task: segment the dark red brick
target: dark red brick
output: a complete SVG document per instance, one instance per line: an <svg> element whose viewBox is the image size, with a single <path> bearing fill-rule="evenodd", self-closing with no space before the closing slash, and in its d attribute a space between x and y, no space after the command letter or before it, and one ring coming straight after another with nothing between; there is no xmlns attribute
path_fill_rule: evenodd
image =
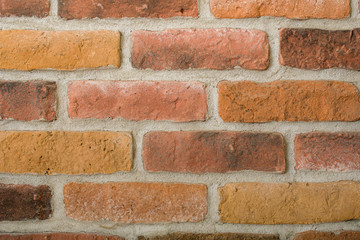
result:
<svg viewBox="0 0 360 240"><path fill-rule="evenodd" d="M275 235L263 234L254 234L232 233L221 233L207 234L185 233L174 233L165 235L161 236L147 237L142 236L138 237L138 240L279 240L279 237Z"/></svg>
<svg viewBox="0 0 360 240"><path fill-rule="evenodd" d="M48 234L36 234L16 235L17 234L9 235L0 235L0 240L124 240L124 238L116 236L110 236L91 234L86 234L66 233L52 233Z"/></svg>
<svg viewBox="0 0 360 240"><path fill-rule="evenodd" d="M308 231L307 231L306 232L298 233L294 236L293 240L359 240L360 238L360 232L358 231L345 231L337 233L331 232Z"/></svg>
<svg viewBox="0 0 360 240"><path fill-rule="evenodd" d="M41 17L45 17L49 15L50 7L50 5L49 0L1 0L0 9L0 16L4 17L15 16L26 16L30 17L32 16Z"/></svg>

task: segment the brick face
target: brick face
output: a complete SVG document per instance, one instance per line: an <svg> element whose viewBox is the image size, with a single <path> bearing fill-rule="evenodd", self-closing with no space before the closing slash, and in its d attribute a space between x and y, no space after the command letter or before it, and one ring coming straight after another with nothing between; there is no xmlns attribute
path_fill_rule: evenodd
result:
<svg viewBox="0 0 360 240"><path fill-rule="evenodd" d="M196 68L205 69L233 69L239 66L246 69L259 70L264 70L268 68L269 62L269 52L268 39L266 33L258 30L226 29L173 29L159 32L143 31L136 31L132 33L133 46L132 47L132 63L135 68L159 70L170 70Z"/></svg>
<svg viewBox="0 0 360 240"><path fill-rule="evenodd" d="M39 17L47 17L49 14L50 8L50 4L49 0L28 0L24 1L10 0L3 0L1 1L0 12L0 16L2 17L19 16L25 16L30 17L34 16Z"/></svg>
<svg viewBox="0 0 360 240"><path fill-rule="evenodd" d="M54 132L23 132L9 131L7 132L0 132L0 147L1 151L0 160L0 172L13 173L62 174L92 174L99 173L108 174L120 171L130 171L132 164L132 136L128 133L104 132L64 132L60 131Z"/></svg>
<svg viewBox="0 0 360 240"><path fill-rule="evenodd" d="M232 233L222 233L206 234L184 233L172 233L174 234L169 234L161 236L150 237L146 237L142 236L138 237L138 240L279 240L279 237L275 235L265 234L254 234Z"/></svg>
<svg viewBox="0 0 360 240"><path fill-rule="evenodd" d="M295 169L300 170L315 170L332 171L345 172L349 171L360 170L360 132L346 133L328 133L314 132L312 133L306 133L297 135L295 139L295 155L296 165Z"/></svg>
<svg viewBox="0 0 360 240"><path fill-rule="evenodd" d="M206 173L204 172L228 172L246 170L250 170L274 172L285 172L285 145L284 140L280 134L270 133L225 132L223 132L152 132L145 134L143 142L143 155L144 167L147 171L154 172L166 171L175 172Z"/></svg>
<svg viewBox="0 0 360 240"><path fill-rule="evenodd" d="M32 220L36 219L43 220L48 219L52 213L51 200L52 195L51 190L48 186L12 185L0 184L0 221L11 221L28 220Z"/></svg>
<svg viewBox="0 0 360 240"><path fill-rule="evenodd" d="M297 68L306 69L317 69L340 68L355 70L360 70L360 29L331 31L315 29L281 29L280 34L280 53L279 60L281 65Z"/></svg>
<svg viewBox="0 0 360 240"><path fill-rule="evenodd" d="M198 13L197 0L159 0L155 1L141 0L136 1L120 0L115 1L101 0L59 0L59 13L60 17L68 19L97 18L116 18L133 17L156 18L167 18L180 16L185 17L197 17Z"/></svg>
<svg viewBox="0 0 360 240"><path fill-rule="evenodd" d="M36 120L40 120L51 121L56 120L56 112L55 108L56 104L56 83L35 81L31 82L18 82L0 81L0 115L1 119L10 119L27 121Z"/></svg>
<svg viewBox="0 0 360 240"><path fill-rule="evenodd" d="M0 235L0 240L124 240L124 238L116 236L111 236L92 234L85 234L65 233L51 233L47 234L30 234L22 235L18 234L8 235L2 234L4 235Z"/></svg>
<svg viewBox="0 0 360 240"><path fill-rule="evenodd" d="M293 240L319 240L317 239L326 240L353 240L360 239L360 232L358 231L344 231L336 233L330 232L309 231L308 231L306 232L298 233L294 236Z"/></svg>
<svg viewBox="0 0 360 240"><path fill-rule="evenodd" d="M106 183L102 184L90 183L70 183L64 186L64 199L67 216L73 219L83 221L91 221L108 220L121 223L146 223L169 222L198 222L203 221L207 211L207 190L206 185L198 184L155 183L139 183Z"/></svg>
<svg viewBox="0 0 360 240"><path fill-rule="evenodd" d="M359 91L353 84L349 83L333 81L277 81L269 83L257 83L248 81L236 82L223 81L218 84L219 98L218 102L219 108L219 114L224 121L231 122L258 122L281 121L356 121L360 119L360 112Z"/></svg>
<svg viewBox="0 0 360 240"><path fill-rule="evenodd" d="M360 183L353 181L343 181L339 182L311 183L230 183L219 189L220 198L219 211L221 221L227 223L258 224L309 224L331 222L337 222L356 219L360 219Z"/></svg>
<svg viewBox="0 0 360 240"><path fill-rule="evenodd" d="M332 0L324 1L310 0L306 1L290 0L239 0L235 1L221 0L210 0L210 9L214 16L218 18L252 18L264 16L285 17L289 18L302 19L320 18L337 19L344 18L350 16L350 0Z"/></svg>
<svg viewBox="0 0 360 240"><path fill-rule="evenodd" d="M69 116L76 119L93 118L99 119L110 118L122 118L135 121L148 120L168 120L178 122L183 122L199 120L205 120L207 111L207 103L205 86L198 82L173 82L129 81L113 82L115 81L78 81L70 83L68 91L69 99Z"/></svg>
<svg viewBox="0 0 360 240"><path fill-rule="evenodd" d="M2 48L0 48L0 69L32 70L37 69L71 70L85 68L92 68L112 66L120 67L120 33L111 31L46 31L24 30L0 30L0 40L2 44Z"/></svg>

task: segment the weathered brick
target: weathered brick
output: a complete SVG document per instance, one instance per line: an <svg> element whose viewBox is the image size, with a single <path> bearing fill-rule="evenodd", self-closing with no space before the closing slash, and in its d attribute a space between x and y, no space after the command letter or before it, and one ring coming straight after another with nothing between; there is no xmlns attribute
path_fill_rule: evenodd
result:
<svg viewBox="0 0 360 240"><path fill-rule="evenodd" d="M120 183L106 183L102 184L92 183L70 183L64 186L64 198L66 213L67 216L75 220L90 221L107 220L124 223L144 223L167 222L198 222L203 221L207 211L207 190L206 185L198 184L152 183L130 183L122 182Z"/></svg>
<svg viewBox="0 0 360 240"><path fill-rule="evenodd" d="M68 19L97 18L113 18L136 17L159 18L165 18L181 16L184 17L197 17L198 13L197 0L155 0L157 1L141 0L134 1L124 0L111 1L105 0L59 0L59 13L60 17Z"/></svg>
<svg viewBox="0 0 360 240"><path fill-rule="evenodd" d="M90 118L102 119L105 118L121 118L138 121L145 120L168 120L178 122L182 122L200 120L205 120L207 111L207 102L205 85L198 82L173 82L165 81L161 82L141 81L123 81L119 82L109 81L77 81L70 83L68 92L69 100L69 107L68 111L70 117L79 119Z"/></svg>
<svg viewBox="0 0 360 240"><path fill-rule="evenodd" d="M318 170L346 172L347 171L360 170L360 132L354 133L331 133L311 132L313 133L298 134L295 139L295 150L296 170Z"/></svg>
<svg viewBox="0 0 360 240"><path fill-rule="evenodd" d="M42 186L18 185L12 185L0 184L0 221L12 221L27 220L38 219L43 220L48 219L51 213L52 213L51 200L52 195L51 190L48 186L40 185Z"/></svg>
<svg viewBox="0 0 360 240"><path fill-rule="evenodd" d="M144 167L147 171L156 172L162 171L199 173L212 172L226 172L246 170L281 172L285 172L285 145L283 137L280 134L270 133L230 132L222 131L224 132L150 132L145 135L143 141L143 155Z"/></svg>
<svg viewBox="0 0 360 240"><path fill-rule="evenodd" d="M0 51L0 69L10 69L23 70L44 69L71 70L85 68L93 68L111 66L120 67L120 33L112 31L46 31L24 30L0 30L0 37L1 46Z"/></svg>
<svg viewBox="0 0 360 240"><path fill-rule="evenodd" d="M147 237L142 236L138 237L138 240L279 240L279 237L275 235L265 234L254 234L232 233L221 233L207 234L185 233L174 233L165 235L161 236Z"/></svg>
<svg viewBox="0 0 360 240"><path fill-rule="evenodd" d="M1 1L0 10L0 16L4 17L17 16L28 16L45 17L49 15L50 9L50 5L49 0L28 0L24 1L16 0L3 0Z"/></svg>
<svg viewBox="0 0 360 240"><path fill-rule="evenodd" d="M331 0L325 1L309 0L305 1L293 0L238 0L234 1L224 0L210 0L210 9L214 16L218 18L251 18L265 16L283 17L299 19L318 18L338 19L348 17L350 16L350 0Z"/></svg>
<svg viewBox="0 0 360 240"><path fill-rule="evenodd" d="M218 104L220 117L225 121L230 122L258 122L281 121L356 121L360 119L360 112L359 91L353 84L349 83L333 81L277 81L269 83L257 83L248 81L236 82L223 81L218 84L219 95Z"/></svg>
<svg viewBox="0 0 360 240"><path fill-rule="evenodd" d="M231 183L219 188L219 192L221 199L219 206L220 220L227 223L258 224L307 224L344 221L355 219L360 219L360 183L352 181L343 181L339 182L313 183Z"/></svg>
<svg viewBox="0 0 360 240"><path fill-rule="evenodd" d="M173 29L159 32L143 31L136 31L132 33L133 46L132 47L132 63L135 68L161 70L170 70L196 68L205 69L232 69L239 66L246 69L259 70L264 70L268 68L269 62L269 48L268 39L266 33L258 30L228 29Z"/></svg>
<svg viewBox="0 0 360 240"><path fill-rule="evenodd" d="M0 132L0 148L1 152L0 159L0 172L15 173L59 174L88 174L101 173L108 174L120 171L130 171L132 164L132 136L128 133L106 132L64 132L60 131L54 132L23 132L7 131L5 132Z"/></svg>
<svg viewBox="0 0 360 240"><path fill-rule="evenodd" d="M5 235L6 234L0 235L0 240L124 240L124 238L116 236L109 236L93 234L86 234L66 233L51 233L47 234L31 234L21 235L19 234Z"/></svg>
<svg viewBox="0 0 360 240"><path fill-rule="evenodd" d="M294 236L293 240L355 240L360 239L360 232L358 231L344 231L336 233L330 232L309 231L308 231L300 233L298 233Z"/></svg>
<svg viewBox="0 0 360 240"><path fill-rule="evenodd" d="M31 81L25 82L18 82L0 81L0 119L10 119L27 121L36 120L52 121L56 119L56 112L55 108L56 104L56 83L52 82Z"/></svg>
<svg viewBox="0 0 360 240"><path fill-rule="evenodd" d="M334 31L314 29L282 29L280 32L280 53L279 60L281 65L305 69L317 69L340 68L355 70L360 70L360 27L359 29L347 30L340 30Z"/></svg>

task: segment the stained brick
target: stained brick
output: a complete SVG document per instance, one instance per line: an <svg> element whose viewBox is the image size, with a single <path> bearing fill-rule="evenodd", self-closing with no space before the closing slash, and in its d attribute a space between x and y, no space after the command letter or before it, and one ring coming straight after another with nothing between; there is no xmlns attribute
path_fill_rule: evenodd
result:
<svg viewBox="0 0 360 240"><path fill-rule="evenodd" d="M4 17L17 16L25 16L32 17L30 16L42 17L46 17L49 15L50 9L50 4L49 0L27 0L23 1L15 0L3 0L1 1L0 10L0 16Z"/></svg>

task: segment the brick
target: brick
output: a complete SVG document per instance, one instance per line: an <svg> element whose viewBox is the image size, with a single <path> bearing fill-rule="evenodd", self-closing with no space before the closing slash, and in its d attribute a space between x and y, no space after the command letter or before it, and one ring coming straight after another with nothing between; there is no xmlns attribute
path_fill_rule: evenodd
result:
<svg viewBox="0 0 360 240"><path fill-rule="evenodd" d="M183 17L197 17L198 13L197 0L159 0L155 1L141 0L134 1L122 0L113 1L103 0L59 0L59 16L63 18L70 19L97 18L103 19L104 18L115 18L134 17L157 18L167 18L180 16Z"/></svg>
<svg viewBox="0 0 360 240"><path fill-rule="evenodd" d="M18 82L0 81L0 119L10 119L26 121L39 120L51 121L56 120L56 112L55 108L56 104L56 83L52 82L33 81L23 82Z"/></svg>
<svg viewBox="0 0 360 240"><path fill-rule="evenodd" d="M11 235L6 234L0 235L0 240L124 240L124 238L116 236L109 236L93 234L87 234L65 233L50 233L48 234L33 234L19 235L15 234Z"/></svg>
<svg viewBox="0 0 360 240"><path fill-rule="evenodd" d="M203 221L207 211L207 190L206 185L198 184L152 183L130 183L123 182L119 183L106 183L102 184L92 183L70 183L64 186L64 198L66 215L70 218L82 221L88 221L109 220L114 222L127 223L145 223L168 222L198 222Z"/></svg>
<svg viewBox="0 0 360 240"><path fill-rule="evenodd" d="M219 207L220 221L227 223L258 224L308 224L345 221L355 219L360 219L360 183L352 181L342 181L338 182L314 183L255 183L230 183L219 189L221 200Z"/></svg>
<svg viewBox="0 0 360 240"><path fill-rule="evenodd" d="M305 231L307 232L298 233L294 236L293 240L342 240L353 240L360 239L360 232L358 231L344 231L337 233L329 232L309 231Z"/></svg>
<svg viewBox="0 0 360 240"><path fill-rule="evenodd" d="M359 29L330 31L326 30L312 29L282 29L280 32L280 53L279 60L281 65L297 68L306 69L317 69L340 68L355 70L360 70L360 27Z"/></svg>
<svg viewBox="0 0 360 240"><path fill-rule="evenodd" d="M111 31L45 31L23 30L0 30L0 41L2 44L0 50L0 69L30 70L39 69L71 70L85 68L92 68L112 66L120 67L120 33Z"/></svg>
<svg viewBox="0 0 360 240"><path fill-rule="evenodd" d="M218 87L219 97L218 101L219 113L222 119L227 122L259 122L282 121L356 121L360 119L360 112L359 91L353 84L349 83L333 81L278 81L267 83L257 83L248 81L234 82L223 81L219 83Z"/></svg>
<svg viewBox="0 0 360 240"><path fill-rule="evenodd" d="M135 68L159 70L171 70L195 68L206 69L233 69L240 66L245 69L260 70L264 70L268 68L269 64L269 48L268 39L266 33L258 30L228 29L173 29L159 32L143 31L136 31L132 33L133 46L132 47L132 63Z"/></svg>
<svg viewBox="0 0 360 240"><path fill-rule="evenodd" d="M336 19L346 18L350 16L350 0L333 0L323 1L311 0L307 1L291 0L238 0L234 1L224 0L210 0L210 9L213 15L218 18L253 18L265 16L284 17L288 18L303 19L315 18Z"/></svg>
<svg viewBox="0 0 360 240"><path fill-rule="evenodd" d="M265 234L254 234L232 233L221 233L207 234L185 233L174 233L165 235L161 236L147 237L142 236L138 237L138 240L279 240L279 237L275 235Z"/></svg>
<svg viewBox="0 0 360 240"><path fill-rule="evenodd" d="M207 101L205 85L198 82L173 82L165 81L161 82L141 81L77 81L70 83L68 90L69 100L69 108L68 110L70 118L80 119L91 118L101 119L108 118L122 118L135 121L148 120L168 120L176 122L181 122L194 121L198 120L202 121L206 119L207 107Z"/></svg>
<svg viewBox="0 0 360 240"><path fill-rule="evenodd" d="M36 219L43 220L48 219L52 213L51 200L52 196L51 189L47 186L43 185L39 186L3 184L0 184L0 221L11 221L28 220L32 220Z"/></svg>
<svg viewBox="0 0 360 240"><path fill-rule="evenodd" d="M99 173L108 174L120 171L130 171L132 164L132 136L128 133L106 132L64 132L60 131L54 132L25 132L7 131L5 132L0 132L0 148L1 152L0 159L0 172L15 173L59 174L92 174Z"/></svg>
<svg viewBox="0 0 360 240"><path fill-rule="evenodd" d="M33 17L31 16L40 17L46 17L49 15L50 9L50 5L49 0L31 0L21 1L7 0L3 0L1 1L0 10L0 16L2 17L19 16L24 16Z"/></svg>
<svg viewBox="0 0 360 240"><path fill-rule="evenodd" d="M349 171L360 170L360 132L349 133L331 133L311 132L313 133L298 134L295 139L295 157L296 163L295 170L315 170L330 171L345 172Z"/></svg>
<svg viewBox="0 0 360 240"><path fill-rule="evenodd" d="M177 172L204 173L207 172L228 172L246 170L250 170L274 172L285 172L285 145L283 137L279 134L273 133L228 132L208 132L150 132L145 135L143 141L143 154L144 167L147 171L154 172L164 171Z"/></svg>

